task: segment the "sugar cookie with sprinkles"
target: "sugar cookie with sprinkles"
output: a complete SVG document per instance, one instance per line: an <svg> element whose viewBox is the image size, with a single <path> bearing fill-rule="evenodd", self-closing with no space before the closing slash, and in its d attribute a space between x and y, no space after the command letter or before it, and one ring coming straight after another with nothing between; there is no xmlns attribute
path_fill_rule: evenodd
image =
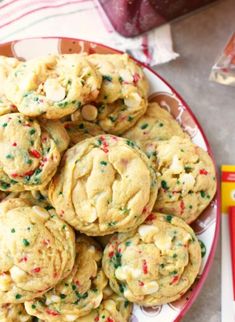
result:
<svg viewBox="0 0 235 322"><path fill-rule="evenodd" d="M16 198L14 198L1 202L0 207L0 258L0 303L21 303L34 298L40 296L69 275L73 268L75 256L75 243L74 232L67 224L57 217L55 211L51 210L47 210L38 206L32 206L28 200Z"/></svg>
<svg viewBox="0 0 235 322"><path fill-rule="evenodd" d="M58 322L75 321L80 321L79 318L88 314L93 310L98 308L103 298L103 292L107 284L107 279L104 274L101 267L102 250L94 240L86 236L80 235L76 241L76 258L73 270L69 276L58 284L53 289L46 293L41 297L25 303L26 310L30 314L36 316L42 320Z"/></svg>
<svg viewBox="0 0 235 322"><path fill-rule="evenodd" d="M168 140L173 136L188 137L188 135L186 134L178 123L168 111L159 106L159 103L153 102L148 104L148 107L146 112L138 121L133 127L123 134L123 137L125 137L136 142L141 148L145 149L146 142L151 142L164 140Z"/></svg>
<svg viewBox="0 0 235 322"><path fill-rule="evenodd" d="M18 191L39 189L47 185L56 171L60 161L61 156L60 152L68 146L69 139L62 125L60 129L60 141L54 141L53 137L56 137L55 124L54 127L54 133L52 137L47 130L47 126L42 125L35 119L31 119L19 113L14 113L12 114L7 114L0 117L0 148L1 152L0 157L0 190L5 191ZM61 131L65 132L66 140L61 135Z"/></svg>
<svg viewBox="0 0 235 322"><path fill-rule="evenodd" d="M88 56L89 61L93 63L101 74L103 79L101 89L99 95L95 101L98 107L98 122L104 131L114 134L119 135L128 129L145 113L147 106L148 84L144 74L142 68L126 54L121 55L119 54L108 55L94 54Z"/></svg>
<svg viewBox="0 0 235 322"><path fill-rule="evenodd" d="M129 233L120 233L113 237L105 249L103 259L103 265L104 271L109 279L111 288L118 294L123 296L130 301L147 307L169 303L181 297L191 286L198 275L201 263L201 250L200 245L192 229L180 218L168 215L157 213L152 213L144 224L140 225L137 229Z"/></svg>
<svg viewBox="0 0 235 322"><path fill-rule="evenodd" d="M157 211L177 215L189 223L193 222L210 203L214 196L216 191L216 179L215 168L212 160L208 153L201 148L197 146L188 139L177 137L173 137L168 141L163 141L158 143L154 149L156 157L151 156L154 160L155 165L157 170L160 174L158 178L160 187L157 199L154 208Z"/></svg>
<svg viewBox="0 0 235 322"><path fill-rule="evenodd" d="M6 303L8 304L4 304L0 305L0 321L3 322L31 322L33 321L33 317L27 314L27 312L26 312L23 304L12 304Z"/></svg>
<svg viewBox="0 0 235 322"><path fill-rule="evenodd" d="M7 98L15 104L20 112L28 116L34 117L40 115L48 119L58 119L72 113L78 109L83 105L93 100L98 96L102 78L91 63L87 59L86 55L76 54L69 54L65 55L50 55L29 60L18 65L16 69L10 74L6 83L5 90Z"/></svg>
<svg viewBox="0 0 235 322"><path fill-rule="evenodd" d="M11 73L17 66L20 62L18 59L10 57L0 56L0 116L6 114L10 113L17 112L17 108L16 107L11 101L6 98L5 91L5 84L7 80L9 73Z"/></svg>
<svg viewBox="0 0 235 322"><path fill-rule="evenodd" d="M76 229L88 235L96 236L109 234L119 231L127 231L133 229L144 221L151 211L156 199L158 187L155 174L147 157L132 141L122 138L110 135L103 135L88 139L77 144L68 150L64 156L59 172L53 178L49 187L49 197L50 201L55 208L59 216L65 220Z"/></svg>

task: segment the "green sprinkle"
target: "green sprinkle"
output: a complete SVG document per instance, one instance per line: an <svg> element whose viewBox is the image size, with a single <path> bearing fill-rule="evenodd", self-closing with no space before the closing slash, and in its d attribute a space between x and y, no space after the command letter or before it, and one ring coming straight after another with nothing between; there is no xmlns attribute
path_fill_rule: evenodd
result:
<svg viewBox="0 0 235 322"><path fill-rule="evenodd" d="M128 121L131 122L134 118L135 117L129 116L128 117Z"/></svg>
<svg viewBox="0 0 235 322"><path fill-rule="evenodd" d="M17 300L21 298L23 296L19 294L16 294L15 297Z"/></svg>
<svg viewBox="0 0 235 322"><path fill-rule="evenodd" d="M146 129L148 126L148 124L146 123L142 125L141 124L141 129Z"/></svg>
<svg viewBox="0 0 235 322"><path fill-rule="evenodd" d="M159 127L163 127L165 125L163 123L159 123Z"/></svg>
<svg viewBox="0 0 235 322"><path fill-rule="evenodd" d="M200 194L202 198L205 198L206 194L205 191L200 191Z"/></svg>
<svg viewBox="0 0 235 322"><path fill-rule="evenodd" d="M210 195L207 195L207 199L210 199L211 198Z"/></svg>
<svg viewBox="0 0 235 322"><path fill-rule="evenodd" d="M173 254L173 258L177 258L177 254L175 254L177 253Z"/></svg>
<svg viewBox="0 0 235 322"><path fill-rule="evenodd" d="M127 247L131 245L131 241L126 241L125 244Z"/></svg>
<svg viewBox="0 0 235 322"><path fill-rule="evenodd" d="M103 75L102 78L105 82L106 81L112 82L112 77L108 75Z"/></svg>
<svg viewBox="0 0 235 322"><path fill-rule="evenodd" d="M108 225L110 227L114 226L118 223L115 221L111 221L113 222L109 222Z"/></svg>
<svg viewBox="0 0 235 322"><path fill-rule="evenodd" d="M124 303L124 307L127 308L129 304L129 301L126 300Z"/></svg>
<svg viewBox="0 0 235 322"><path fill-rule="evenodd" d="M170 223L171 223L171 222L173 218L173 216L171 215L166 215L165 218L166 221Z"/></svg>
<svg viewBox="0 0 235 322"><path fill-rule="evenodd" d="M18 182L12 179L10 181L11 184L16 184Z"/></svg>
<svg viewBox="0 0 235 322"><path fill-rule="evenodd" d="M128 215L130 213L130 209L129 209L125 207L124 208L120 208L121 212L122 211L124 215Z"/></svg>
<svg viewBox="0 0 235 322"><path fill-rule="evenodd" d="M9 188L10 186L11 185L5 182L1 181L0 184L2 189L5 190Z"/></svg>
<svg viewBox="0 0 235 322"><path fill-rule="evenodd" d="M173 275L177 275L178 271L176 270L173 271L169 274Z"/></svg>
<svg viewBox="0 0 235 322"><path fill-rule="evenodd" d="M15 229L13 227L11 230L11 233L15 233Z"/></svg>
<svg viewBox="0 0 235 322"><path fill-rule="evenodd" d="M118 79L120 83L123 83L123 79L120 75Z"/></svg>
<svg viewBox="0 0 235 322"><path fill-rule="evenodd" d="M168 190L170 188L167 186L167 182L164 180L161 181L161 186L164 190Z"/></svg>
<svg viewBox="0 0 235 322"><path fill-rule="evenodd" d="M160 268L164 268L165 266L166 265L162 263L161 265L160 263Z"/></svg>
<svg viewBox="0 0 235 322"><path fill-rule="evenodd" d="M119 289L121 293L124 293L125 287L123 284L119 284Z"/></svg>
<svg viewBox="0 0 235 322"><path fill-rule="evenodd" d="M80 129L84 129L85 127L86 126L82 123L78 125L79 130Z"/></svg>
<svg viewBox="0 0 235 322"><path fill-rule="evenodd" d="M14 156L11 154L7 154L6 157L8 159L14 159Z"/></svg>
<svg viewBox="0 0 235 322"><path fill-rule="evenodd" d="M107 162L105 161L101 161L100 164L104 166L108 165L107 164Z"/></svg>
<svg viewBox="0 0 235 322"><path fill-rule="evenodd" d="M192 167L188 166L186 166L185 165L184 169L188 174L191 170L192 172Z"/></svg>
<svg viewBox="0 0 235 322"><path fill-rule="evenodd" d="M132 146L130 147L135 147L135 143L134 142L130 140L126 140L127 145Z"/></svg>
<svg viewBox="0 0 235 322"><path fill-rule="evenodd" d="M191 205L189 205L189 208L192 209L194 207Z"/></svg>
<svg viewBox="0 0 235 322"><path fill-rule="evenodd" d="M120 252L116 252L116 253L112 258L112 260L111 258L113 264L115 268L116 269L122 265L121 263L122 255Z"/></svg>
<svg viewBox="0 0 235 322"><path fill-rule="evenodd" d="M23 239L23 241L22 241L25 247L29 246L30 244L28 240L27 239Z"/></svg>
<svg viewBox="0 0 235 322"><path fill-rule="evenodd" d="M72 81L70 80L69 79L67 84L70 85L71 85Z"/></svg>
<svg viewBox="0 0 235 322"><path fill-rule="evenodd" d="M47 211L53 209L53 207L49 205L44 208L47 210Z"/></svg>
<svg viewBox="0 0 235 322"><path fill-rule="evenodd" d="M108 117L112 122L115 122L117 118L111 115Z"/></svg>
<svg viewBox="0 0 235 322"><path fill-rule="evenodd" d="M39 175L42 171L42 169L38 169L40 168L36 169L34 173L35 175Z"/></svg>
<svg viewBox="0 0 235 322"><path fill-rule="evenodd" d="M206 252L206 247L204 243L200 240L199 239L199 243L201 248L201 254L202 258L205 256Z"/></svg>
<svg viewBox="0 0 235 322"><path fill-rule="evenodd" d="M180 181L178 179L176 183L179 184L180 184Z"/></svg>
<svg viewBox="0 0 235 322"><path fill-rule="evenodd" d="M72 290L74 290L75 291L77 287L75 284L72 284Z"/></svg>
<svg viewBox="0 0 235 322"><path fill-rule="evenodd" d="M34 304L32 304L31 307L32 309L36 309L36 305Z"/></svg>
<svg viewBox="0 0 235 322"><path fill-rule="evenodd" d="M35 134L36 131L33 127L32 130L31 128L29 132L30 134L31 135Z"/></svg>
<svg viewBox="0 0 235 322"><path fill-rule="evenodd" d="M4 127L7 127L8 124L7 123L3 123L2 126L2 127L6 128Z"/></svg>
<svg viewBox="0 0 235 322"><path fill-rule="evenodd" d="M66 295L61 293L60 296L61 299L65 299L66 297Z"/></svg>
<svg viewBox="0 0 235 322"><path fill-rule="evenodd" d="M65 223L62 227L63 231L66 227Z"/></svg>

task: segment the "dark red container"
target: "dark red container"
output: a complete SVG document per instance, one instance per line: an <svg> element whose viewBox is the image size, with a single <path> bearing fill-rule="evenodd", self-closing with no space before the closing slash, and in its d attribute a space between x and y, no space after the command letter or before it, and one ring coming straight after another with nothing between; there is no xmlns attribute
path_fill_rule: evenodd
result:
<svg viewBox="0 0 235 322"><path fill-rule="evenodd" d="M215 0L99 0L100 3L112 24L115 30L125 37L132 37L158 26L178 17L188 13L210 3L217 1Z"/></svg>

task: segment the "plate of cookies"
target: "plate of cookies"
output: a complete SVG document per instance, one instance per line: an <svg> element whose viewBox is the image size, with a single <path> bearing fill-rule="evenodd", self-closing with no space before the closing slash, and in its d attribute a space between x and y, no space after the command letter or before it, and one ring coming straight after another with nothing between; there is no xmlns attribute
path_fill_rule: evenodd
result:
<svg viewBox="0 0 235 322"><path fill-rule="evenodd" d="M216 170L211 149L202 129L189 107L170 85L151 69L133 59L126 54L99 44L77 39L61 38L32 38L0 45L0 219L0 321L15 322L37 321L54 322L166 322L179 321L193 303L203 284L211 266L219 233L219 220Z"/></svg>

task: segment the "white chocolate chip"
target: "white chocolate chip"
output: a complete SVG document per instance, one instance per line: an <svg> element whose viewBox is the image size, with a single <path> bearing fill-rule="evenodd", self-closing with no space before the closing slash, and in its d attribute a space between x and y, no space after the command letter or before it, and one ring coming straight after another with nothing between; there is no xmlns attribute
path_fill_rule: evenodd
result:
<svg viewBox="0 0 235 322"><path fill-rule="evenodd" d="M189 192L187 191L193 190L193 188L195 184L195 179L191 173L185 173L180 176L180 180L182 183L183 187L182 191L185 192Z"/></svg>
<svg viewBox="0 0 235 322"><path fill-rule="evenodd" d="M162 234L160 235L156 235L154 241L155 245L162 251L169 250L171 248L172 244L171 237L166 235L162 235Z"/></svg>
<svg viewBox="0 0 235 322"><path fill-rule="evenodd" d="M119 74L121 78L122 78L124 82L132 83L133 79L133 77L131 73L132 72L127 71L129 70L123 69L119 71Z"/></svg>
<svg viewBox="0 0 235 322"><path fill-rule="evenodd" d="M159 286L157 282L155 281L150 281L152 282L145 283L142 287L143 292L146 294L152 294L158 291L159 290Z"/></svg>
<svg viewBox="0 0 235 322"><path fill-rule="evenodd" d="M12 281L10 276L7 274L3 274L5 273L1 274L0 275L0 291L6 291L10 289L11 287L11 281Z"/></svg>
<svg viewBox="0 0 235 322"><path fill-rule="evenodd" d="M132 93L128 98L124 99L124 102L127 107L131 108L135 108L139 106L141 101L141 98L139 94L137 93Z"/></svg>
<svg viewBox="0 0 235 322"><path fill-rule="evenodd" d="M157 234L159 231L159 230L156 226L152 225L141 225L138 229L139 234L142 240L146 242L151 242L151 241L153 237L153 235Z"/></svg>
<svg viewBox="0 0 235 322"><path fill-rule="evenodd" d="M169 169L170 170L175 174L179 174L179 173L183 172L183 165L181 161L179 160L177 155L174 155L173 158L171 165Z"/></svg>
<svg viewBox="0 0 235 322"><path fill-rule="evenodd" d="M10 274L12 278L12 280L13 280L17 283L23 282L27 277L27 273L18 267L17 266L13 266L10 270Z"/></svg>
<svg viewBox="0 0 235 322"><path fill-rule="evenodd" d="M82 106L82 110L81 113L83 118L88 121L94 121L97 117L98 113L97 108L93 105L89 104Z"/></svg>
<svg viewBox="0 0 235 322"><path fill-rule="evenodd" d="M123 267L118 267L115 272L116 277L120 280L126 280L130 278L134 278L135 279L140 277L141 275L141 271L142 270L133 268L126 266L121 266Z"/></svg>
<svg viewBox="0 0 235 322"><path fill-rule="evenodd" d="M32 209L33 210L35 215L40 219L44 221L47 221L45 220L49 219L50 215L49 215L48 211L47 211L41 207L37 206L33 206Z"/></svg>
<svg viewBox="0 0 235 322"><path fill-rule="evenodd" d="M46 305L49 305L53 303L59 303L61 300L59 296L55 295L50 295L52 296L48 296L46 300Z"/></svg>
<svg viewBox="0 0 235 322"><path fill-rule="evenodd" d="M56 101L60 101L64 99L66 94L65 88L62 86L60 84L56 79L47 79L45 83L44 84L44 89L46 96L49 100Z"/></svg>
<svg viewBox="0 0 235 322"><path fill-rule="evenodd" d="M73 315L67 315L65 317L67 322L68 321L75 321L78 317L79 316Z"/></svg>

